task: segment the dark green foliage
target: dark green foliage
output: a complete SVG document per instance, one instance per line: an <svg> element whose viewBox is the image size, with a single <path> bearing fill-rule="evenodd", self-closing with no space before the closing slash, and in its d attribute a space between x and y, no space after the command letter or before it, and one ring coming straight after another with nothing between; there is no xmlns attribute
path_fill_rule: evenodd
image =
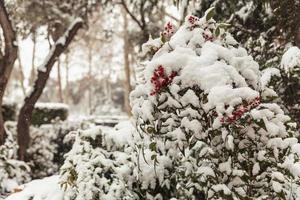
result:
<svg viewBox="0 0 300 200"><path fill-rule="evenodd" d="M11 103L7 104L5 102L2 106L2 110L4 121L12 121L16 120L16 113L17 105L15 103Z"/></svg>
<svg viewBox="0 0 300 200"><path fill-rule="evenodd" d="M293 70L289 72L285 72L284 70L281 70L281 79L277 80L277 83L274 83L276 91L278 92L279 96L284 108L286 108L290 115L293 120L299 125L300 121L300 107L299 109L300 101L300 67L296 66Z"/></svg>
<svg viewBox="0 0 300 200"><path fill-rule="evenodd" d="M271 66L274 67L279 63L280 59L278 59L281 55L284 48L287 43L290 43L298 45L299 41L297 34L300 28L299 22L300 18L299 12L300 12L300 0L284 0L286 1L276 0L269 1L265 0L264 1L252 0L231 0L227 1L203 0L200 5L195 14L199 16L202 16L206 10L212 6L214 6L216 10L215 20L231 23L230 32L237 37L234 37L242 44L261 66L263 68Z"/></svg>
<svg viewBox="0 0 300 200"><path fill-rule="evenodd" d="M39 107L39 105L35 105L37 106L35 107L32 115L32 125L36 125L49 124L56 120L60 120L63 121L67 119L68 115L68 109L65 107L52 107L54 108L46 107L42 107L44 106Z"/></svg>

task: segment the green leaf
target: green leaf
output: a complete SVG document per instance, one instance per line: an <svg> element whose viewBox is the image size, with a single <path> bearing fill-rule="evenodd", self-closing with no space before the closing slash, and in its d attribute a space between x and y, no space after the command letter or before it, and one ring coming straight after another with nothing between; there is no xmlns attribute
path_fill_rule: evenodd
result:
<svg viewBox="0 0 300 200"><path fill-rule="evenodd" d="M151 157L151 160L155 160L157 157L156 153L155 155L154 153Z"/></svg>
<svg viewBox="0 0 300 200"><path fill-rule="evenodd" d="M215 30L215 35L217 38L220 34L220 28L218 26Z"/></svg>
<svg viewBox="0 0 300 200"><path fill-rule="evenodd" d="M153 143L150 143L149 147L151 151L156 151L156 142L151 142Z"/></svg>
<svg viewBox="0 0 300 200"><path fill-rule="evenodd" d="M162 43L164 44L167 40L165 36L161 33L160 38Z"/></svg>
<svg viewBox="0 0 300 200"><path fill-rule="evenodd" d="M147 127L146 131L147 129L147 133L151 134L155 133L155 131L154 127L148 126L150 127Z"/></svg>
<svg viewBox="0 0 300 200"><path fill-rule="evenodd" d="M215 7L213 7L209 8L205 13L206 18L205 16L207 22L208 21L215 15Z"/></svg>
<svg viewBox="0 0 300 200"><path fill-rule="evenodd" d="M143 149L142 147L142 155L145 162L146 163L149 165L145 157L144 147Z"/></svg>
<svg viewBox="0 0 300 200"><path fill-rule="evenodd" d="M224 28L226 28L230 26L231 26L231 24L225 23L220 23L219 22L218 27L226 29Z"/></svg>

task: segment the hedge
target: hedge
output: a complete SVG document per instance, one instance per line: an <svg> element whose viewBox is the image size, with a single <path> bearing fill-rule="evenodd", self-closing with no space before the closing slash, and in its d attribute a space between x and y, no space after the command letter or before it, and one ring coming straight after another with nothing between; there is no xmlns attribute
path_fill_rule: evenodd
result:
<svg viewBox="0 0 300 200"><path fill-rule="evenodd" d="M32 125L36 125L49 124L53 122L54 121L60 120L63 121L67 119L68 115L69 109L67 105L62 103L37 103L33 111L32 118Z"/></svg>
<svg viewBox="0 0 300 200"><path fill-rule="evenodd" d="M2 112L4 121L14 121L16 120L16 116L17 104L15 103L3 103L2 106Z"/></svg>

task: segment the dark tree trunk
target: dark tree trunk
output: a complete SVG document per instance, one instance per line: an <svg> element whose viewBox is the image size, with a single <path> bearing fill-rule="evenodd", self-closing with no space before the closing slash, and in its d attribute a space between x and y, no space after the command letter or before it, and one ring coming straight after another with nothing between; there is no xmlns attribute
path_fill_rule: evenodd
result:
<svg viewBox="0 0 300 200"><path fill-rule="evenodd" d="M4 144L5 139L5 135L4 122L2 112L2 105L4 93L10 76L13 68L14 63L17 57L18 51L18 46L17 48L15 37L16 39L15 33L14 31L3 1L1 0L0 3L0 26L1 26L4 38L5 47L3 52L0 51L0 145Z"/></svg>
<svg viewBox="0 0 300 200"><path fill-rule="evenodd" d="M29 96L26 97L23 105L20 110L17 127L19 149L18 156L20 160L24 160L25 158L26 149L28 148L30 137L29 133L29 129L31 124L32 113L35 105L42 93L48 79L53 66L58 58L64 51L69 45L75 36L78 30L82 27L83 23L82 20L77 20L72 24L63 36L59 39L57 41L52 47L50 51L50 55L48 55L44 66L38 70L37 78L34 84L33 89Z"/></svg>

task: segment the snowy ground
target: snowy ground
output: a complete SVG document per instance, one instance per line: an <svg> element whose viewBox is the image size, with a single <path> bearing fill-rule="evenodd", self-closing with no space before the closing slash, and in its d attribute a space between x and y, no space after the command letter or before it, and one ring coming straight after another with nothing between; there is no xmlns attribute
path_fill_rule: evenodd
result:
<svg viewBox="0 0 300 200"><path fill-rule="evenodd" d="M17 188L17 189L22 190L21 192L17 192L9 196L6 200L63 200L64 193L61 189L59 185L59 178L58 174L53 176L38 180L34 180Z"/></svg>

